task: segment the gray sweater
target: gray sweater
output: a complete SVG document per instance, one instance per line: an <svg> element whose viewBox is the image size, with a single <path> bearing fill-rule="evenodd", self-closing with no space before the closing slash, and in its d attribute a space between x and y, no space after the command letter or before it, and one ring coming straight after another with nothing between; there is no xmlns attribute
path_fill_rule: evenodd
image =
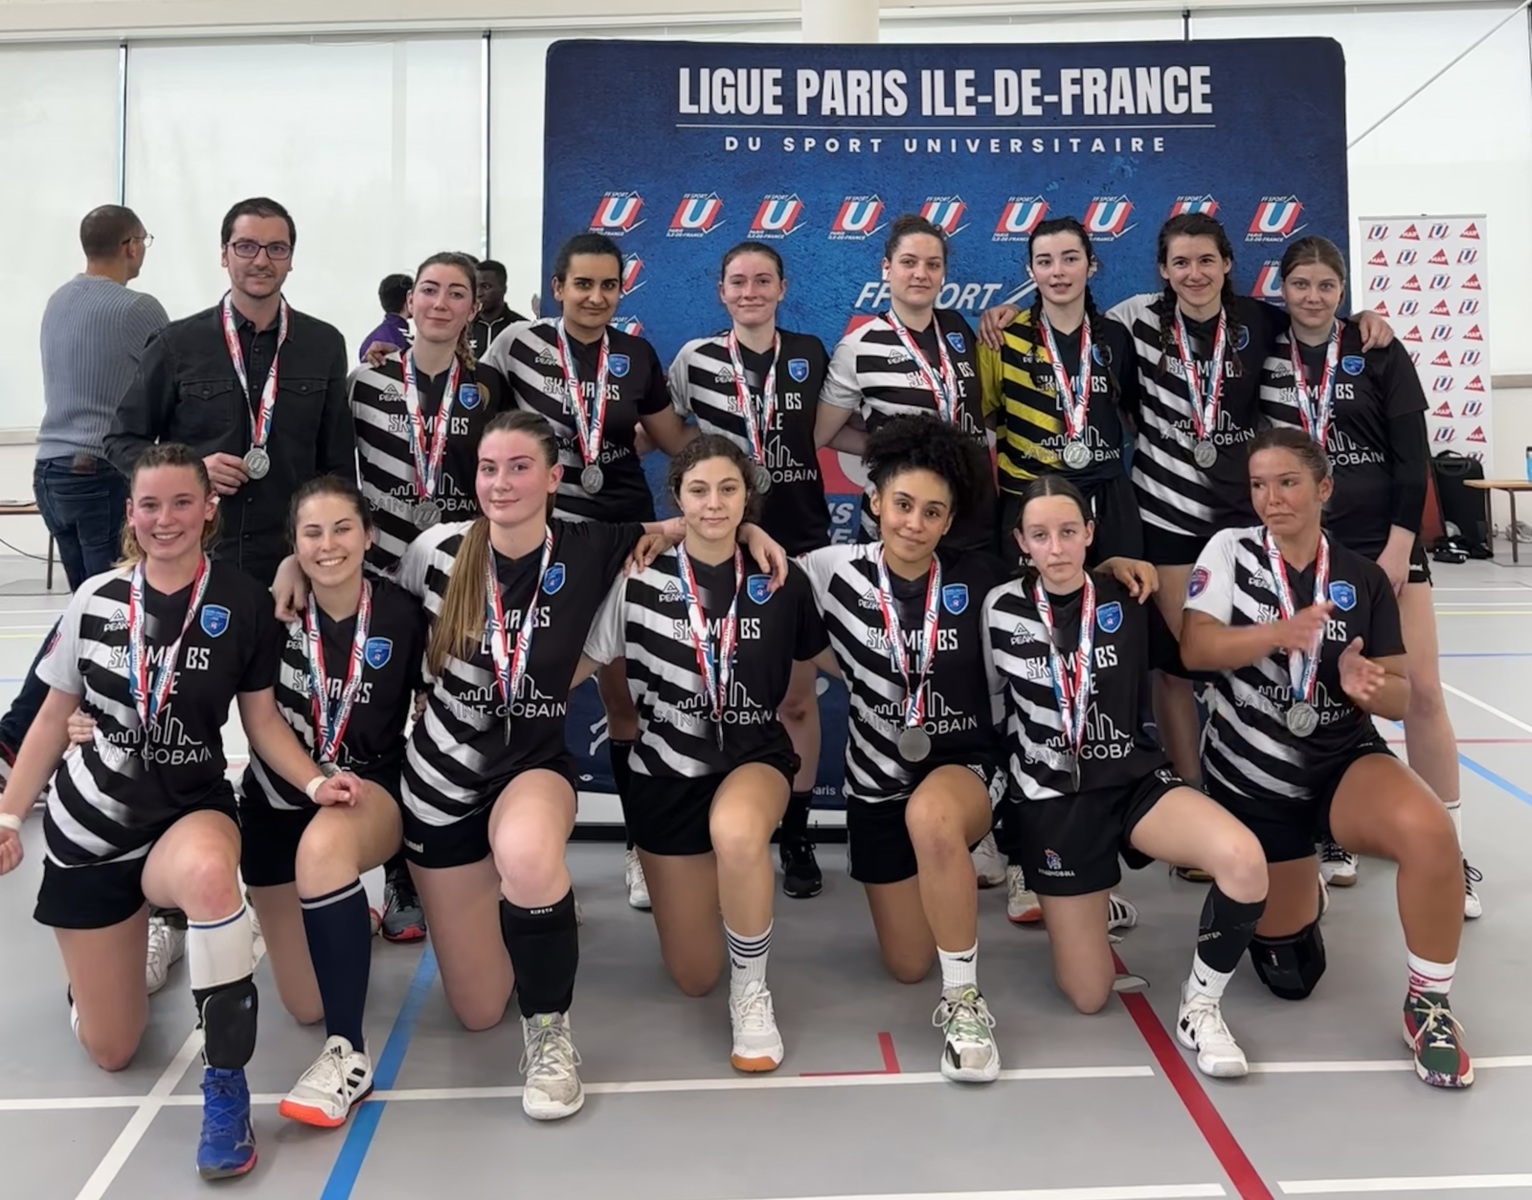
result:
<svg viewBox="0 0 1532 1200"><path fill-rule="evenodd" d="M80 274L63 284L49 299L42 319L40 339L45 412L39 429L37 459L67 458L82 453L102 456L104 441L121 399L131 383L146 344L169 322L165 310L153 296L131 290L110 279Z"/></svg>

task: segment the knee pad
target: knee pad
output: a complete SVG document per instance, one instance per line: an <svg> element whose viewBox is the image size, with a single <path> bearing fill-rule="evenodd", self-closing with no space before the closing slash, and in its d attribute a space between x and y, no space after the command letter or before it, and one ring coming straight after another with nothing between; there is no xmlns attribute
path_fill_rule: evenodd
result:
<svg viewBox="0 0 1532 1200"><path fill-rule="evenodd" d="M253 1055L257 1033L258 995L252 978L247 977L242 980L207 991L199 996L199 1014L204 1034L204 1061L207 1066L222 1069L242 1069Z"/></svg>
<svg viewBox="0 0 1532 1200"><path fill-rule="evenodd" d="M1298 934L1277 938L1253 937L1249 946L1249 953L1257 974L1272 993L1281 999L1300 1000L1308 997L1325 971L1326 959L1323 939L1317 919Z"/></svg>

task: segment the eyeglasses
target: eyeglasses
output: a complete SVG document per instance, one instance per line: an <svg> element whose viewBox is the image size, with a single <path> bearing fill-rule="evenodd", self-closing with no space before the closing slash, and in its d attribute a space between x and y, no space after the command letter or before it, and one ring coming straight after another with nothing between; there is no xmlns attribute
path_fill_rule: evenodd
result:
<svg viewBox="0 0 1532 1200"><path fill-rule="evenodd" d="M263 249L271 261L283 261L289 259L293 249L290 243L279 241L268 243L262 243L251 240L239 240L227 244L227 248L241 259L254 260Z"/></svg>
<svg viewBox="0 0 1532 1200"><path fill-rule="evenodd" d="M153 234L146 234L142 235L135 235L123 240L124 245L137 241L142 243L145 248L151 247L154 242Z"/></svg>

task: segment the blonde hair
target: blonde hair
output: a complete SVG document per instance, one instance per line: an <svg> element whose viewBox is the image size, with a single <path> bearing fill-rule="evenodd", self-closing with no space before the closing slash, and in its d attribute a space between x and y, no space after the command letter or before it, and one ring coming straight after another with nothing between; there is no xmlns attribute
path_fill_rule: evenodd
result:
<svg viewBox="0 0 1532 1200"><path fill-rule="evenodd" d="M180 443L156 443L146 448L134 463L129 479L130 497L134 483L142 471L163 467L184 467L192 470L205 496L212 494L212 487L204 461L189 447ZM117 567L132 567L147 556L138 542L131 522L124 521L120 536L120 557ZM204 551L211 550L219 541L221 533L221 512L215 508L212 518L205 522L201 542Z"/></svg>

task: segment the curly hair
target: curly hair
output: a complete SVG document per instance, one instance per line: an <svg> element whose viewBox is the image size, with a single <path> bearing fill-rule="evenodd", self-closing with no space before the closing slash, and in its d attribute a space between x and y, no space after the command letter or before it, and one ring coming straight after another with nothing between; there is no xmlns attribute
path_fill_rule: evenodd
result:
<svg viewBox="0 0 1532 1200"><path fill-rule="evenodd" d="M667 489L672 498L678 503L686 474L703 462L715 458L723 458L737 468L744 484L746 497L743 521L748 522L757 519L761 498L755 484L755 473L753 461L739 446L728 438L717 434L703 434L691 441L670 460L667 476Z"/></svg>
<svg viewBox="0 0 1532 1200"><path fill-rule="evenodd" d="M871 483L880 490L897 475L914 470L926 470L943 479L952 494L952 511L955 519L974 512L982 502L982 481L989 468L978 446L962 431L932 414L921 414L892 418L868 435L864 460Z"/></svg>

